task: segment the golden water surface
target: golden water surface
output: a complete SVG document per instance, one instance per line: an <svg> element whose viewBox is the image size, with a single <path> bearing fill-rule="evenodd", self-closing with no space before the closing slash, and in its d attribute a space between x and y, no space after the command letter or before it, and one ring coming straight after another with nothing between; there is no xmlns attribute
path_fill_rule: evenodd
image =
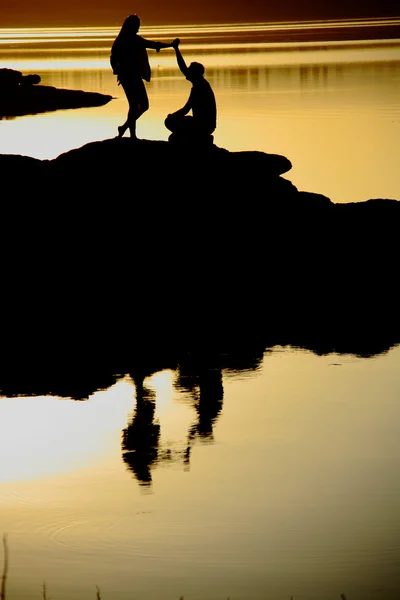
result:
<svg viewBox="0 0 400 600"><path fill-rule="evenodd" d="M6 533L9 555L7 594L8 600L43 598L43 581L50 600L95 598L97 585L103 600L213 599L252 600L338 600L343 592L348 600L399 600L400 506L399 437L400 347L369 358L338 354L318 355L303 349L276 347L242 364L235 362L213 375L208 392L212 400L204 410L201 379L187 380L179 369L156 372L143 382L148 404L138 401L143 395L129 375L122 374L108 389L94 389L87 400L68 397L0 397L0 533ZM315 41L315 36L304 42L282 41L271 40L272 33L286 28L256 25L243 25L237 30L219 27L143 30L145 36L168 40L179 34L185 59L202 61L217 97L218 117L215 143L230 150L256 150L288 156L294 166L286 176L300 189L323 193L338 203L377 197L400 198L398 159L400 132L400 40ZM43 84L110 94L115 98L103 107L72 110L0 120L0 152L49 158L86 143L113 137L126 114L127 102L108 65L109 48L117 31L108 28L77 30L0 30L0 66L40 74ZM177 69L172 51L150 55L153 77L147 86L151 108L138 122L138 137L167 140L164 117L185 103L190 87ZM144 443L137 460L131 457L145 407L147 433L160 432L156 454Z"/></svg>

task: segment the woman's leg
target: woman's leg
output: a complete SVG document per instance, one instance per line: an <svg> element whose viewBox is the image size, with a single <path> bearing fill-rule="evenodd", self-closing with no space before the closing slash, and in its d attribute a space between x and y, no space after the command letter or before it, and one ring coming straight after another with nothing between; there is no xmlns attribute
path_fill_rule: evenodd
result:
<svg viewBox="0 0 400 600"><path fill-rule="evenodd" d="M125 95L128 101L128 105L129 105L129 101L128 94L130 94L129 87L130 89L129 79L122 76L119 76L119 81L125 93ZM123 137L123 136L128 128L129 123L128 122L128 117L123 124L124 125L118 126L118 137Z"/></svg>
<svg viewBox="0 0 400 600"><path fill-rule="evenodd" d="M129 106L128 116L126 122L118 128L119 135L121 138L129 127L131 138L136 138L136 121L149 107L149 103L145 86L141 78L134 78L127 82L120 82L125 92Z"/></svg>
<svg viewBox="0 0 400 600"><path fill-rule="evenodd" d="M120 126L118 126L118 137L123 137L123 136L126 131L128 127L128 120L126 120L124 124Z"/></svg>

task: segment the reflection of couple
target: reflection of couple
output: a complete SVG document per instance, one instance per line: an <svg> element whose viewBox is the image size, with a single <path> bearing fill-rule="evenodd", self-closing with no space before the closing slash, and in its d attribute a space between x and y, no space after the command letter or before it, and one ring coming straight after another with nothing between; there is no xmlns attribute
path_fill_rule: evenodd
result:
<svg viewBox="0 0 400 600"><path fill-rule="evenodd" d="M147 48L155 49L158 53L162 48L174 48L179 68L183 74L192 84L191 93L185 105L174 113L168 115L165 121L165 125L170 131L183 134L200 133L210 135L216 127L216 106L214 94L209 83L204 77L204 66L194 61L187 67L179 49L180 40L177 38L170 44L145 39L137 34L140 26L140 18L136 15L130 15L126 19L112 47L110 60L112 68L125 92L129 106L128 116L124 124L118 127L118 134L121 138L129 128L131 137L136 140L136 121L150 107L143 79L150 82L151 72L147 54ZM192 116L187 115L192 110Z"/></svg>
<svg viewBox="0 0 400 600"><path fill-rule="evenodd" d="M136 389L136 405L132 420L122 432L122 451L123 459L142 486L150 486L152 479L151 470L158 462L174 460L174 456L182 457L185 465L190 463L191 450L196 439L211 440L213 435L213 426L222 408L223 396L223 380L221 368L200 362L190 362L186 365L180 365L177 386L181 391L190 392L197 415L196 421L189 429L186 449L176 455L171 448L160 449L160 425L155 418L156 398L154 392L144 384L144 373L131 373Z"/></svg>

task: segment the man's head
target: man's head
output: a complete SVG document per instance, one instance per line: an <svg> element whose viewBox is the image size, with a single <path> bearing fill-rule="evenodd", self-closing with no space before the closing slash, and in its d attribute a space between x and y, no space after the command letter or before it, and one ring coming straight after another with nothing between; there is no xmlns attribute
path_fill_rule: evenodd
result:
<svg viewBox="0 0 400 600"><path fill-rule="evenodd" d="M192 82L201 78L204 76L205 69L203 65L197 62L191 62L187 70L187 74L186 77L188 80Z"/></svg>

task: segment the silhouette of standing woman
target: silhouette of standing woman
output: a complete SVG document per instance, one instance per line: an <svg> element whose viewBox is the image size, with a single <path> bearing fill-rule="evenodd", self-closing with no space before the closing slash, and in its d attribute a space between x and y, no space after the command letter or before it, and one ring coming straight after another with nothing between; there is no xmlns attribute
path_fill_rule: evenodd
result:
<svg viewBox="0 0 400 600"><path fill-rule="evenodd" d="M110 61L113 71L118 77L118 82L123 88L127 98L129 106L128 116L124 124L118 127L118 136L122 137L129 127L131 138L136 139L136 121L149 107L149 101L143 79L149 82L151 77L151 71L146 48L154 49L158 52L163 48L172 47L172 43L157 42L145 39L137 34L140 26L140 18L135 14L127 17L124 22L119 33L112 46Z"/></svg>

